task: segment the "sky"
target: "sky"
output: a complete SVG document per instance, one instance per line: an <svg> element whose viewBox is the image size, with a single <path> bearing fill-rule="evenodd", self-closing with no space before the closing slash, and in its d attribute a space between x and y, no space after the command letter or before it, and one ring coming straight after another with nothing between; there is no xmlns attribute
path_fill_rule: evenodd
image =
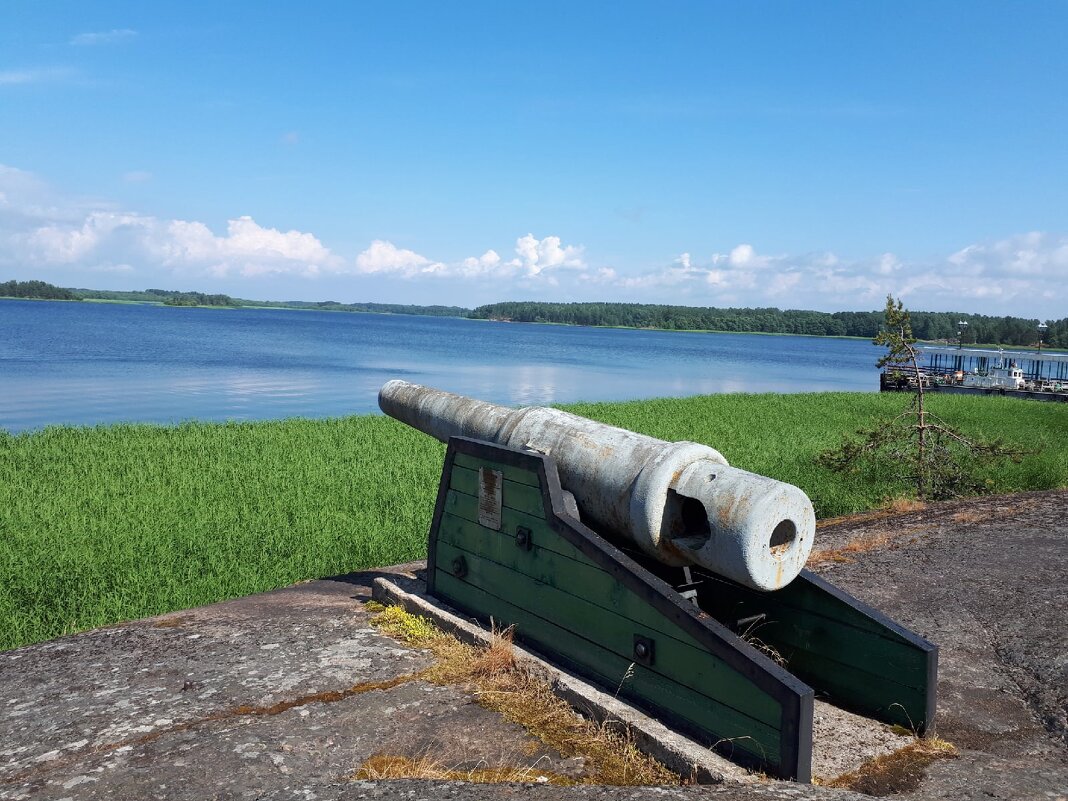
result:
<svg viewBox="0 0 1068 801"><path fill-rule="evenodd" d="M5 2L0 5L0 281L37 279L80 288L199 290L255 299L474 305L504 300L621 301L838 310L881 309L889 292L912 308L1055 319L1068 317L1068 2L677 2L226 2Z"/></svg>

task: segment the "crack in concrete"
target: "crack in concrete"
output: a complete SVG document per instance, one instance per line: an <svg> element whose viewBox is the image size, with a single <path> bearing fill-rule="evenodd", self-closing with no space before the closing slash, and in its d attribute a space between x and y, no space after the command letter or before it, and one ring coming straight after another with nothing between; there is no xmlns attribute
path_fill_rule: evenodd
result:
<svg viewBox="0 0 1068 801"><path fill-rule="evenodd" d="M148 744L168 735L187 731L209 724L232 719L249 718L278 715L286 711L313 703L335 703L366 692L389 689L420 679L428 672L424 669L413 673L403 674L387 680L362 682L341 690L325 691L303 695L267 706L240 705L192 720L164 727L137 737L77 750L65 756L22 771L0 780L0 786L38 779L85 758L110 753L126 747L135 747Z"/></svg>

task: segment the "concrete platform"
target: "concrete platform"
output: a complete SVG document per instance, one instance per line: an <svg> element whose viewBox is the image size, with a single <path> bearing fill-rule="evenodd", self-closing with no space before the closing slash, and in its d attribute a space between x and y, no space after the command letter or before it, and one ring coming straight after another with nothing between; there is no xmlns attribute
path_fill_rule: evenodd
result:
<svg viewBox="0 0 1068 801"><path fill-rule="evenodd" d="M120 625L0 653L0 799L129 798L192 799L578 798L857 799L864 795L774 782L657 789L486 785L413 781L358 782L348 778L365 759L377 752L441 755L457 767L535 761L547 771L580 776L586 766L547 750L520 728L485 710L463 689L404 679L429 664L427 655L380 635L368 625L364 602L376 577L408 572L404 568L311 582L265 594ZM820 571L849 591L941 645L938 733L959 747L960 758L933 763L906 791L908 798L1068 799L1068 492L1017 495L940 505L919 513L848 520L821 527L816 543L825 556Z"/></svg>

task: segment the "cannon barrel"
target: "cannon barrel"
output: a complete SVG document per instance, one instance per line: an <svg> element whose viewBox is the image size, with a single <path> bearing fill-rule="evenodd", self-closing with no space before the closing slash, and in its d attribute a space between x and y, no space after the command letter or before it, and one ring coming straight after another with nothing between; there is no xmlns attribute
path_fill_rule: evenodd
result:
<svg viewBox="0 0 1068 801"><path fill-rule="evenodd" d="M562 487L573 494L583 520L597 529L630 540L659 561L676 566L697 565L758 590L776 590L788 584L803 568L813 543L816 521L810 499L795 486L729 466L725 458L711 447L691 442L668 442L594 421L556 409L540 407L514 409L394 379L380 388L379 404L383 412L444 442L456 435L544 453L556 461Z"/></svg>

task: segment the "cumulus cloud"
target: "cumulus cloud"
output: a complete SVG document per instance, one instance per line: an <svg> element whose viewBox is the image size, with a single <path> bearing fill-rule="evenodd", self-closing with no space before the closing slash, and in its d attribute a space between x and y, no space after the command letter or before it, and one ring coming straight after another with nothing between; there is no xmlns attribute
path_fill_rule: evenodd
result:
<svg viewBox="0 0 1068 801"><path fill-rule="evenodd" d="M247 215L229 220L224 234L217 234L202 222L164 219L120 209L98 201L63 198L30 173L0 165L0 262L32 268L57 267L98 271L129 271L131 264L190 275L241 275L286 274L313 276L324 270L342 269L344 263L312 234L293 230L285 231L260 225Z"/></svg>
<svg viewBox="0 0 1068 801"><path fill-rule="evenodd" d="M376 240L356 258L356 268L359 273L389 275L405 278L432 276L443 278L473 278L491 275L500 278L514 278L528 283L542 280L551 284L557 280L554 274L559 271L584 271L587 267L583 257L583 246L563 245L559 236L550 236L540 239L529 233L515 240L515 258L506 261L492 248L477 257L468 257L455 262L435 261L411 250L401 248L386 240Z"/></svg>
<svg viewBox="0 0 1068 801"><path fill-rule="evenodd" d="M411 250L399 248L389 241L376 240L356 258L357 270L362 273L371 274L388 274L411 277L421 273L430 273L437 272L436 265L427 258Z"/></svg>
<svg viewBox="0 0 1068 801"><path fill-rule="evenodd" d="M294 230L286 231L261 226L247 215L228 221L226 235L217 237L204 223L174 220L167 223L165 235L153 241L166 266L210 265L212 273L223 275L235 271L247 276L284 273L313 276L322 270L340 267L341 261L312 234Z"/></svg>
<svg viewBox="0 0 1068 801"><path fill-rule="evenodd" d="M955 274L983 276L990 278L1013 278L1046 275L1068 280L1068 238L1057 238L1041 232L1031 232L991 243L971 245L953 254L947 259Z"/></svg>
<svg viewBox="0 0 1068 801"><path fill-rule="evenodd" d="M460 266L460 273L466 277L478 276L495 272L501 264L501 256L495 251L491 249L485 252L481 257L469 257L463 260Z"/></svg>
<svg viewBox="0 0 1068 801"><path fill-rule="evenodd" d="M890 252L871 259L847 261L830 252L795 255L766 255L747 243L702 259L687 252L660 268L638 275L614 275L608 283L639 301L654 298L666 302L696 305L776 305L782 307L832 310L879 308L888 292L900 297L916 309L972 310L986 313L1063 316L1064 286L1068 286L1068 237L1039 233L1029 233L996 241L970 245L942 258L926 260L905 260Z"/></svg>
<svg viewBox="0 0 1068 801"><path fill-rule="evenodd" d="M133 213L110 211L93 211L78 225L58 222L37 227L15 239L31 262L42 264L101 266L126 262L152 263L179 271L223 276L233 273L249 276L286 273L310 276L325 268L337 266L341 261L311 234L263 227L247 216L228 221L226 235L216 235L203 223L178 220L163 220Z"/></svg>
<svg viewBox="0 0 1068 801"><path fill-rule="evenodd" d="M865 259L845 259L828 250L804 254L771 254L748 242L705 255L692 248L670 258L659 268L638 272L621 265L591 263L583 245L565 243L560 236L524 234L509 248L480 248L481 255L442 260L384 239L375 239L355 257L342 258L310 232L271 227L246 216L233 216L222 229L197 220L161 219L97 199L70 197L54 190L32 173L0 165L0 267L12 277L78 280L77 273L126 273L125 284L168 285L156 279L168 276L230 278L230 284L263 276L332 277L337 281L441 281L443 302L464 302L476 281L487 300L527 297L566 300L626 300L697 305L772 306L829 310L880 308L888 292L915 308L1063 318L1065 289L1068 284L1068 236L1036 232L968 245L942 256L918 261L887 252ZM452 296L446 295L445 281L458 286Z"/></svg>
<svg viewBox="0 0 1068 801"><path fill-rule="evenodd" d="M529 233L516 240L515 252L519 255L510 264L518 268L527 276L534 276L557 269L583 269L587 266L583 259L583 246L562 246L560 237L548 236L540 240Z"/></svg>
<svg viewBox="0 0 1068 801"><path fill-rule="evenodd" d="M138 35L136 30L123 28L100 32L87 32L78 34L71 38L70 44L78 46L90 46L112 44L132 39Z"/></svg>

